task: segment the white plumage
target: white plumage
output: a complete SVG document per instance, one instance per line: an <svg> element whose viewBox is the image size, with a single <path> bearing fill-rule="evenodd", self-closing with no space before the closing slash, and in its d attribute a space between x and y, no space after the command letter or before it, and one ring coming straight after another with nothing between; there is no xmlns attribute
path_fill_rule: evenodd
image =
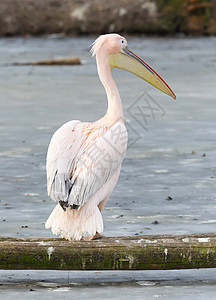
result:
<svg viewBox="0 0 216 300"><path fill-rule="evenodd" d="M106 202L116 184L120 172L121 164L126 152L127 140L127 132L123 123L117 122L112 126L109 127L99 123L82 123L79 121L70 121L59 128L53 136L50 143L47 156L47 185L48 195L55 201L65 204L65 212L59 203L56 207L45 224L46 228L51 228L53 233L70 240L79 240L87 233L90 235L103 232L103 223L101 214L98 206L102 201ZM70 209L75 205L77 209Z"/></svg>
<svg viewBox="0 0 216 300"><path fill-rule="evenodd" d="M117 182L120 173L122 161L125 155L127 146L127 132L124 123L124 117L122 105L119 93L110 71L115 67L129 71L150 83L165 93L175 98L174 93L157 73L135 54L127 48L127 42L125 38L117 34L108 34L99 37L94 43L92 49L92 55L96 57L98 73L101 81L106 91L108 103L108 108L104 117L94 123L82 122L76 120L68 122L59 128L52 137L47 154L47 191L51 198L58 203L45 224L46 228L51 228L53 233L69 240L79 240L88 233L89 235L88 240L93 239L97 233L103 232L103 222L101 214L101 210L107 201Z"/></svg>

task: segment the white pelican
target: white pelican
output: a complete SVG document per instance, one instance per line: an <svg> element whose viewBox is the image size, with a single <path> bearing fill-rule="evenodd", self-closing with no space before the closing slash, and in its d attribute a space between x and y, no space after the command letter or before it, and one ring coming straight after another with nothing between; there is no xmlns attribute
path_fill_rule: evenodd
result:
<svg viewBox="0 0 216 300"><path fill-rule="evenodd" d="M134 74L148 82L157 88L175 99L176 97L174 93L160 76L138 56L128 49L126 39L118 34L106 34L97 38L92 47L92 56L96 56L98 74L107 94L108 104L108 108L104 117L99 120L92 123L75 120L68 122L62 126L54 133L49 146L47 156L47 186L48 194L52 199L58 203L46 222L45 227L51 229L53 233L69 240L79 240L82 238L86 240L90 240L96 237L103 232L103 223L101 211L111 194L117 182L121 169L121 165L125 155L127 146L127 132L124 123L124 118L122 105L119 93L111 74L112 68L118 68L126 70Z"/></svg>

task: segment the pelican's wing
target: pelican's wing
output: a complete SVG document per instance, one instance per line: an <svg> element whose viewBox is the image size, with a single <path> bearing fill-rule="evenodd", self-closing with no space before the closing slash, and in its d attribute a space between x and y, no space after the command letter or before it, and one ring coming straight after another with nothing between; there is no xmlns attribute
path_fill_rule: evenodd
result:
<svg viewBox="0 0 216 300"><path fill-rule="evenodd" d="M122 162L126 152L127 144L127 132L125 126L121 122L117 122L112 126L108 128L98 126L97 130L92 130L76 157L74 164L73 172L71 175L71 180L72 188L68 199L69 205L81 206L105 184L112 176Z"/></svg>
<svg viewBox="0 0 216 300"><path fill-rule="evenodd" d="M48 149L47 156L46 168L47 172L47 191L49 196L55 201L67 201L70 188L70 183L69 178L71 170L71 166L77 154L78 153L83 142L82 139L82 134L77 127L78 124L82 122L75 120L67 123L60 127L54 134L52 138Z"/></svg>
<svg viewBox="0 0 216 300"><path fill-rule="evenodd" d="M125 126L119 122L116 123L110 128L103 125L84 123L77 121L71 121L62 126L54 135L49 146L47 158L47 169L48 193L52 199L59 202L63 208L70 206L75 209L83 205L89 198L101 188L106 181L110 179L121 163L126 153L127 139L127 132Z"/></svg>

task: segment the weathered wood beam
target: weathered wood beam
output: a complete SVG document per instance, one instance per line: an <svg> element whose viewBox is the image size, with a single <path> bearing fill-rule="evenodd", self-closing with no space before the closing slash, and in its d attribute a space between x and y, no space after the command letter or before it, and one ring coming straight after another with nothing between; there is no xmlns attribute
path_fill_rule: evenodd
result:
<svg viewBox="0 0 216 300"><path fill-rule="evenodd" d="M37 65L45 66L50 65L80 65L81 63L80 59L77 57L66 57L68 58L63 58L55 59L45 60L29 62L24 62L18 63L16 62L12 64L14 65L19 66L32 65L34 66Z"/></svg>
<svg viewBox="0 0 216 300"><path fill-rule="evenodd" d="M209 234L199 234L176 236L167 235L147 236L109 237L96 240L89 242L84 241L74 242L67 241L60 239L19 239L7 237L0 237L0 269L36 269L81 270L152 270L156 269L161 270L199 268L216 268L216 234Z"/></svg>

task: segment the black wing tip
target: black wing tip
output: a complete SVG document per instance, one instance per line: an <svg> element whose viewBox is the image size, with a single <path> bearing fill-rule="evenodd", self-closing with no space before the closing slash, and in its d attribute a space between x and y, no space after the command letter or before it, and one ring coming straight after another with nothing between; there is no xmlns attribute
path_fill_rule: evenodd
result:
<svg viewBox="0 0 216 300"><path fill-rule="evenodd" d="M70 204L71 209L75 209L78 210L80 206L75 204L71 205Z"/></svg>
<svg viewBox="0 0 216 300"><path fill-rule="evenodd" d="M68 203L69 202L65 201L60 200L59 203L63 210L66 211L67 206L68 208Z"/></svg>
<svg viewBox="0 0 216 300"><path fill-rule="evenodd" d="M69 205L68 201L64 201L60 200L59 203L63 210L66 211L66 208L71 207L69 208L74 209L78 210L80 206L75 204L71 205Z"/></svg>

